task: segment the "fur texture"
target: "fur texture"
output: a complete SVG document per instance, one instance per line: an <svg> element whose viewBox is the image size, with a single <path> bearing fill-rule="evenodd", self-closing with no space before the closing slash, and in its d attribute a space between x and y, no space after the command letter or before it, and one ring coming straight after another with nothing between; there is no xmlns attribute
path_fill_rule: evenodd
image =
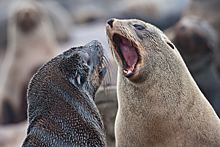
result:
<svg viewBox="0 0 220 147"><path fill-rule="evenodd" d="M93 100L95 93L99 87L104 77L106 70L105 66L103 64L103 49L100 43L96 41L93 41L84 46L73 48L54 58L45 64L34 76L29 84L28 95L28 116L29 124L27 136L22 147L31 146L106 146L106 141L104 128L101 116Z"/></svg>

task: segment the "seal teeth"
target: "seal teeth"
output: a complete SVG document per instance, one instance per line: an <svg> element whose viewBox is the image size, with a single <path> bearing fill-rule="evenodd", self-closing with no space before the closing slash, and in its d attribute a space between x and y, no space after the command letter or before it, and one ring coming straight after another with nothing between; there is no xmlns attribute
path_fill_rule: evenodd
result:
<svg viewBox="0 0 220 147"><path fill-rule="evenodd" d="M133 68L129 68L128 70L128 74L133 72Z"/></svg>
<svg viewBox="0 0 220 147"><path fill-rule="evenodd" d="M134 67L133 66L132 67L126 68L127 69L122 71L126 74L132 73L134 71Z"/></svg>
<svg viewBox="0 0 220 147"><path fill-rule="evenodd" d="M127 74L129 73L125 70L122 71L126 74Z"/></svg>

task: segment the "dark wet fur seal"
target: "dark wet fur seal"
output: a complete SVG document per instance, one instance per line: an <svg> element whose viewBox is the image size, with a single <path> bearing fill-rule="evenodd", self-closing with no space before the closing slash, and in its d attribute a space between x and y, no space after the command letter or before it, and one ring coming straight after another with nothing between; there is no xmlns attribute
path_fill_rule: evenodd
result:
<svg viewBox="0 0 220 147"><path fill-rule="evenodd" d="M115 124L116 146L124 147L131 146L150 146L157 147L186 146L195 147L220 146L220 121L213 109L196 84L189 72L184 62L177 49L164 33L154 26L139 20L133 19L124 20L114 19L107 20L106 29L107 39L114 58L118 66L117 90L118 106L118 110Z"/></svg>
<svg viewBox="0 0 220 147"><path fill-rule="evenodd" d="M105 132L101 116L93 100L94 96L102 81L106 72L105 61L101 44L97 41L93 41L83 46L73 48L54 58L41 67L33 77L29 85L28 92L28 116L29 124L27 136L22 147L29 146L106 146Z"/></svg>

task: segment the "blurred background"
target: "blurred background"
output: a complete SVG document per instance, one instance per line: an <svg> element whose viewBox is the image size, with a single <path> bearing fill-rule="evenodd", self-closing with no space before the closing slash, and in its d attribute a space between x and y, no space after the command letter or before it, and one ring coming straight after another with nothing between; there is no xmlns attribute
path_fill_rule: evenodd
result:
<svg viewBox="0 0 220 147"><path fill-rule="evenodd" d="M111 86L107 95L107 99L103 93L104 89L101 87L97 94L96 103L103 117L107 135L108 146L114 146L114 120L117 109L116 90L116 84L117 70L107 43L105 32L106 21L111 18L127 19L136 18L155 25L166 33L166 34L179 50L191 73L204 94L213 106L218 115L220 115L220 82L219 78L220 66L220 52L219 48L220 34L220 0L153 0L107 0L44 0L32 1L10 0L4 1L0 0L0 147L16 147L21 145L25 137L27 128L26 113L27 106L26 95L27 86L30 79L38 68L53 57L72 47L84 45L93 40L99 40L102 44L109 59L112 65L110 69L111 75L111 82L107 84Z"/></svg>

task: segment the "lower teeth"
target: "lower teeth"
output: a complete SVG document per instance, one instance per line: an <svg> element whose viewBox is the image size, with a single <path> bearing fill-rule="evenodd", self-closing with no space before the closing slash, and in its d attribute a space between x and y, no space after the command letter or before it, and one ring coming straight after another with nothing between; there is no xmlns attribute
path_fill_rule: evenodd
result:
<svg viewBox="0 0 220 147"><path fill-rule="evenodd" d="M126 74L127 74L129 73L125 70L122 71Z"/></svg>
<svg viewBox="0 0 220 147"><path fill-rule="evenodd" d="M132 73L134 69L132 68L130 68L122 71L126 74Z"/></svg>

